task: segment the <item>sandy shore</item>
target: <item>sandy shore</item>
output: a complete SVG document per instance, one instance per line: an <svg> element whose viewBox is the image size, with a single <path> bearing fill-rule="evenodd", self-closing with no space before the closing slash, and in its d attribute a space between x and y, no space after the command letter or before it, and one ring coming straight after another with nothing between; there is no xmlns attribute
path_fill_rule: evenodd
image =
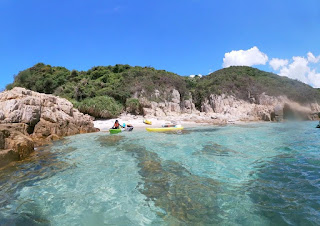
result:
<svg viewBox="0 0 320 226"><path fill-rule="evenodd" d="M128 115L130 116L124 115L126 116L120 116L119 118L104 120L95 120L94 122L94 126L102 131L108 131L113 125L116 119L117 120L118 120L121 125L124 123L133 125L135 129L141 129L149 127L155 128L156 127L160 127L165 124L167 123L171 123L174 121L178 124L183 126L187 128L188 127L193 127L207 125L211 125L209 123L190 121L186 121L182 119L177 118L173 119L172 117L158 118L160 117L152 117L146 118L142 116L136 116ZM144 123L143 122L144 118L152 122L152 125L148 125Z"/></svg>

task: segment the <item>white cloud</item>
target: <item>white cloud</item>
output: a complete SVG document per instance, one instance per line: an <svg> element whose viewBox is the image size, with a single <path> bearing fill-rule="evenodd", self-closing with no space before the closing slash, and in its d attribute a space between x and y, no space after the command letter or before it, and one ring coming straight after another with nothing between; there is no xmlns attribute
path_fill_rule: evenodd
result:
<svg viewBox="0 0 320 226"><path fill-rule="evenodd" d="M310 71L310 69L308 65L308 61L306 58L297 56L299 57L293 57L293 62L287 66L283 67L282 68L279 75L288 77L290 78L299 80L305 83L308 83L308 75Z"/></svg>
<svg viewBox="0 0 320 226"><path fill-rule="evenodd" d="M261 65L265 65L268 60L268 56L262 52L255 46L250 49L246 50L240 50L236 51L234 50L230 52L226 53L223 59L223 67L236 66L246 66Z"/></svg>
<svg viewBox="0 0 320 226"><path fill-rule="evenodd" d="M303 57L299 56L292 57L293 62L286 66L282 66L279 75L288 77L294 79L296 79L300 81L310 85L316 88L320 88L320 73L317 73L315 68L311 68L310 63L315 63L319 61L320 60L314 60L317 59L313 54L309 52L308 54L308 58Z"/></svg>
<svg viewBox="0 0 320 226"><path fill-rule="evenodd" d="M313 87L318 88L320 88L320 73L316 73L316 72L317 71L313 70L311 71L310 71L308 76L309 80Z"/></svg>
<svg viewBox="0 0 320 226"><path fill-rule="evenodd" d="M189 75L190 78L199 77L201 78L203 75L199 74L197 75Z"/></svg>
<svg viewBox="0 0 320 226"><path fill-rule="evenodd" d="M308 52L307 56L308 54L308 61L312 63L317 63L320 59L320 55L317 57L316 57L312 54L314 53Z"/></svg>
<svg viewBox="0 0 320 226"><path fill-rule="evenodd" d="M307 56L295 56L290 60L285 59L273 58L269 61L269 64L275 72L282 76L285 76L290 78L295 79L310 85L316 88L320 88L320 73L316 70L319 70L320 66L320 55L316 56L311 52L307 52ZM223 59L223 67L236 66L244 66L261 65L265 65L268 61L268 56L260 50L255 46L250 49L246 50L240 50L236 51L234 50L230 52L226 53Z"/></svg>
<svg viewBox="0 0 320 226"><path fill-rule="evenodd" d="M287 65L288 64L288 60L284 59L274 58L272 58L269 63L269 65L274 69L272 70L277 70L281 67L283 67Z"/></svg>

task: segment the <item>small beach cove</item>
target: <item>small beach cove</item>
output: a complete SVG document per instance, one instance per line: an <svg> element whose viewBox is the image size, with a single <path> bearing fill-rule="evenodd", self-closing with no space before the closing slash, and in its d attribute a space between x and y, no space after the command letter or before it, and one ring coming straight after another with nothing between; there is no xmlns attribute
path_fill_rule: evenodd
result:
<svg viewBox="0 0 320 226"><path fill-rule="evenodd" d="M67 137L48 146L40 147L26 160L12 163L2 169L0 177L0 225L7 225L152 225L185 224L270 225L271 222L278 225L286 224L299 225L303 224L316 225L320 220L319 185L320 171L320 159L319 155L320 135L319 130L315 128L317 122L296 122L294 123L251 123L221 126L186 125L182 134L166 133L149 133L142 127L137 126L133 131L112 135L105 131L88 134L83 134Z"/></svg>

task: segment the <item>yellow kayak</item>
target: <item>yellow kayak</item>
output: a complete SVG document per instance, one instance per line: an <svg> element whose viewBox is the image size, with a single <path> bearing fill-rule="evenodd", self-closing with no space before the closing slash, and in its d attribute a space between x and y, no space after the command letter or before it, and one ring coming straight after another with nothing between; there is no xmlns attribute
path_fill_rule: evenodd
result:
<svg viewBox="0 0 320 226"><path fill-rule="evenodd" d="M148 120L144 119L146 120L142 121L146 124L152 125L152 122Z"/></svg>
<svg viewBox="0 0 320 226"><path fill-rule="evenodd" d="M182 130L185 128L183 127L163 127L161 128L146 128L147 131L152 132L162 132L177 131Z"/></svg>

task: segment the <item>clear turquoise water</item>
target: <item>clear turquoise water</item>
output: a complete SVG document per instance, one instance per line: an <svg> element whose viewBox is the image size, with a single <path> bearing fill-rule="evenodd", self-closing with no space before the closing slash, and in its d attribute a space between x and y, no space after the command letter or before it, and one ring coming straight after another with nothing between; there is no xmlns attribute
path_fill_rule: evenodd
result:
<svg viewBox="0 0 320 226"><path fill-rule="evenodd" d="M112 135L103 132L73 136L57 142L51 147L40 148L30 159L4 168L0 172L0 225L215 225L320 225L320 130L315 128L317 122L300 122L298 123L264 123L214 127L189 128L180 134L149 133L145 131L136 131Z"/></svg>

